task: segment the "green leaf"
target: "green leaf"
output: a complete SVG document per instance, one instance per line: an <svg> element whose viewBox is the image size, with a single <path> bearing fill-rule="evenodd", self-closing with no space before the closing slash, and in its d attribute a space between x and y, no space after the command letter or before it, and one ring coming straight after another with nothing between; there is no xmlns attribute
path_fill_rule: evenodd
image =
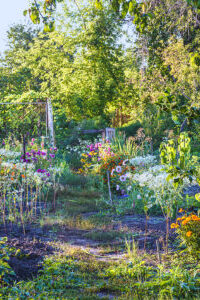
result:
<svg viewBox="0 0 200 300"><path fill-rule="evenodd" d="M198 201L200 201L200 193L199 193L195 195L195 199Z"/></svg>
<svg viewBox="0 0 200 300"><path fill-rule="evenodd" d="M37 13L36 12L32 12L30 15L30 17L33 23L35 24L39 24L40 23L40 19Z"/></svg>

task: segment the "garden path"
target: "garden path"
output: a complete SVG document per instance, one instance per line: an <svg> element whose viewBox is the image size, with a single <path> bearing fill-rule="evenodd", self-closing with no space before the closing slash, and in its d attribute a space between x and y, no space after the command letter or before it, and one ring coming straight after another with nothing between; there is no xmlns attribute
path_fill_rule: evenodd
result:
<svg viewBox="0 0 200 300"><path fill-rule="evenodd" d="M51 226L47 225L41 227L32 225L28 225L26 228L26 235L24 235L21 227L14 226L14 227L8 226L6 230L2 225L0 228L0 237L7 236L9 245L21 251L18 254L11 257L10 264L17 276L17 280L25 280L37 275L38 271L42 268L41 264L45 255L50 255L57 251L60 246L68 247L72 249L80 249L92 256L97 260L106 261L115 261L125 259L125 239L129 240L133 239L138 242L139 249L143 250L145 235L145 217L140 215L128 215L116 219L111 226L108 226L103 229L94 229L86 230L74 228L70 228L66 226L55 225ZM163 218L159 217L153 217L148 220L148 233L146 250L154 254L156 247L155 240L165 236L165 222ZM83 214L83 218L86 219L94 213Z"/></svg>

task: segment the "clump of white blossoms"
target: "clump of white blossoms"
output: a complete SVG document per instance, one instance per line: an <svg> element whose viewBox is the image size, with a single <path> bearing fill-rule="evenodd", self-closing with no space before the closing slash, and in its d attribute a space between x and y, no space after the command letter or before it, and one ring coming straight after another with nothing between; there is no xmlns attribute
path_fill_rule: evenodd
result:
<svg viewBox="0 0 200 300"><path fill-rule="evenodd" d="M171 184L171 181L170 183L168 182L167 181L168 174L166 172L162 172L162 173L156 175L152 172L150 171L146 171L141 174L137 174L139 173L133 175L132 179L138 183L141 187L147 186L151 189L154 190L163 186L167 184Z"/></svg>
<svg viewBox="0 0 200 300"><path fill-rule="evenodd" d="M4 149L0 149L0 156L3 156L7 158L15 158L20 156L22 154L20 152L16 152Z"/></svg>
<svg viewBox="0 0 200 300"><path fill-rule="evenodd" d="M168 178L169 174L165 171L166 167L162 165L159 165L151 167L148 170L140 174L141 173L137 173L132 176L133 181L135 181L142 187L146 186L150 189L155 191L161 188L166 187L168 188L173 186L173 182L175 178L173 179L168 180ZM183 186L186 186L190 184L189 180L186 177L183 182ZM194 183L195 182L195 178L193 178Z"/></svg>
<svg viewBox="0 0 200 300"><path fill-rule="evenodd" d="M140 156L138 156L129 160L130 164L136 166L144 166L156 163L156 156L150 155L148 155L144 157Z"/></svg>

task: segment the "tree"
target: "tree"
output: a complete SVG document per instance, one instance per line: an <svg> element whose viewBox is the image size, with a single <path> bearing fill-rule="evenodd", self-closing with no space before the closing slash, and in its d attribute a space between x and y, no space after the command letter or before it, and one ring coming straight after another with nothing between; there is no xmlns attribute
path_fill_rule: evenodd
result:
<svg viewBox="0 0 200 300"><path fill-rule="evenodd" d="M146 10L152 3L159 6L159 1L155 0L147 0L142 2L135 0L113 0L110 2L113 9L120 14L122 18L125 18L128 14L134 17L133 21L139 31L143 31L147 25L149 17L151 17L151 14L147 13ZM64 2L64 0L46 0L40 1L34 0L28 9L24 11L24 16L28 13L33 23L38 24L42 21L44 24L44 31L54 31L55 27L54 13L56 9L58 3ZM184 2L194 7L197 11L200 10L200 0L184 0ZM102 0L95 0L96 7L102 10ZM76 0L73 1L77 4Z"/></svg>
<svg viewBox="0 0 200 300"><path fill-rule="evenodd" d="M12 71L12 76L18 76L18 74L27 74L23 82L23 79L19 89L18 85L15 91L10 92L8 96L4 95L4 99L11 101L27 99L34 102L36 98L43 99L51 98L57 112L63 115L63 111L70 118L83 119L103 115L106 104L113 101L118 97L117 87L124 79L123 52L118 41L121 34L121 23L117 15L110 9L98 10L93 5L88 5L79 10L75 7L71 8L73 13L66 11L64 17L65 23L61 25L62 30L49 33L41 33L33 41L28 49L21 48L15 53L14 64L9 66ZM70 26L76 20L76 27ZM10 78L13 85L16 83Z"/></svg>

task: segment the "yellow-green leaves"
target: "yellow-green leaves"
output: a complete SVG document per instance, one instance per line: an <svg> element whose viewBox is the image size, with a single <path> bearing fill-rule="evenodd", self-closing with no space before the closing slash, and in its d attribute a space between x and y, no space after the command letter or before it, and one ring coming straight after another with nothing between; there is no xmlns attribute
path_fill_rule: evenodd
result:
<svg viewBox="0 0 200 300"><path fill-rule="evenodd" d="M200 193L199 193L195 195L195 199L198 201L200 201Z"/></svg>

